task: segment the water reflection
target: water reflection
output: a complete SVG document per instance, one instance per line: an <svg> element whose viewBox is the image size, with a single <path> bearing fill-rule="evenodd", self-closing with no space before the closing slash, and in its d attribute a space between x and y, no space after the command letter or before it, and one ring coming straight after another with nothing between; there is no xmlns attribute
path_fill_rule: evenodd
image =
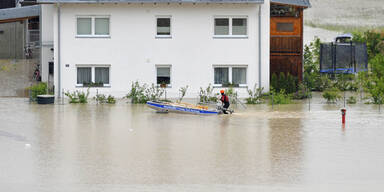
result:
<svg viewBox="0 0 384 192"><path fill-rule="evenodd" d="M302 142L302 138L306 135L302 135L302 127L300 118L273 118L269 120L270 131L269 135L270 149L270 153L271 171L272 177L275 182L294 183L298 183L301 175L302 167L303 163L301 162L303 157Z"/></svg>

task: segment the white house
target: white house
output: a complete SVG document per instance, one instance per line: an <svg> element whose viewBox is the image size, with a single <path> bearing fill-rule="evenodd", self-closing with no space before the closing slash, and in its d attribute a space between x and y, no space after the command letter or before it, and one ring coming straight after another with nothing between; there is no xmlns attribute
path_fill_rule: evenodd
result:
<svg viewBox="0 0 384 192"><path fill-rule="evenodd" d="M236 89L242 97L247 96L247 88L252 88L256 84L263 87L265 91L269 91L269 82L270 0L36 0L41 5L42 61L42 81L48 81L48 63L53 60L54 66L54 76L55 96L62 97L62 90L87 90L87 83L97 83L103 87L90 88L92 95L97 91L106 94L111 94L118 97L125 96L128 92L132 82L137 81L148 84L164 82L168 84L167 93L169 97L177 97L179 88L188 85L187 97L196 97L200 87L206 87L210 84L218 89L223 89L228 82L239 86Z"/></svg>

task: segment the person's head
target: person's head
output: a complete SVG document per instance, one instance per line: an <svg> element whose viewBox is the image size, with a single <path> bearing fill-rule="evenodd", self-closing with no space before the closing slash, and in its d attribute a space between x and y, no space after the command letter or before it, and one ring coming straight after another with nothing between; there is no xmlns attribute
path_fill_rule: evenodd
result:
<svg viewBox="0 0 384 192"><path fill-rule="evenodd" d="M224 90L220 90L221 95L223 95L224 94Z"/></svg>

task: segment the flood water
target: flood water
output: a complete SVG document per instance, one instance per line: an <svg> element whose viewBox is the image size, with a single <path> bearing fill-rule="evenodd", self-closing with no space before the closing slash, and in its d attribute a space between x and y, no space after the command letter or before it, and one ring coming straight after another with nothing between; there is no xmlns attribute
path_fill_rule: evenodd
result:
<svg viewBox="0 0 384 192"><path fill-rule="evenodd" d="M121 101L114 105L79 104L51 105L29 104L26 98L0 98L0 191L67 191L162 191L296 191L381 191L384 187L384 112L379 113L378 106L361 104L347 106L347 123L344 128L341 124L340 105L329 105L322 103L320 98L312 100L310 112L307 101L297 104L272 107L266 104L244 107L239 105L233 115L209 116L178 114L159 114L143 105L134 105Z"/></svg>

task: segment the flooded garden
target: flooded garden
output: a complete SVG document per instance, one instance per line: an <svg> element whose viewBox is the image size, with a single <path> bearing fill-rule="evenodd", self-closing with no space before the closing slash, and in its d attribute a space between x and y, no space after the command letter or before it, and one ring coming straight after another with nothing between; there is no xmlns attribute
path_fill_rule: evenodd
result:
<svg viewBox="0 0 384 192"><path fill-rule="evenodd" d="M383 138L384 112L379 112L378 105L356 104L347 106L347 115L345 127L341 123L340 107L344 104L327 104L320 94L314 92L310 107L307 99L292 104L272 106L268 104L252 105L234 105L236 113L229 115L214 115L160 114L142 104L132 104L120 99L115 105L90 103L86 104L67 104L41 105L30 103L26 98L0 98L0 191L257 191L365 191L383 188L384 170L381 165L384 161Z"/></svg>

